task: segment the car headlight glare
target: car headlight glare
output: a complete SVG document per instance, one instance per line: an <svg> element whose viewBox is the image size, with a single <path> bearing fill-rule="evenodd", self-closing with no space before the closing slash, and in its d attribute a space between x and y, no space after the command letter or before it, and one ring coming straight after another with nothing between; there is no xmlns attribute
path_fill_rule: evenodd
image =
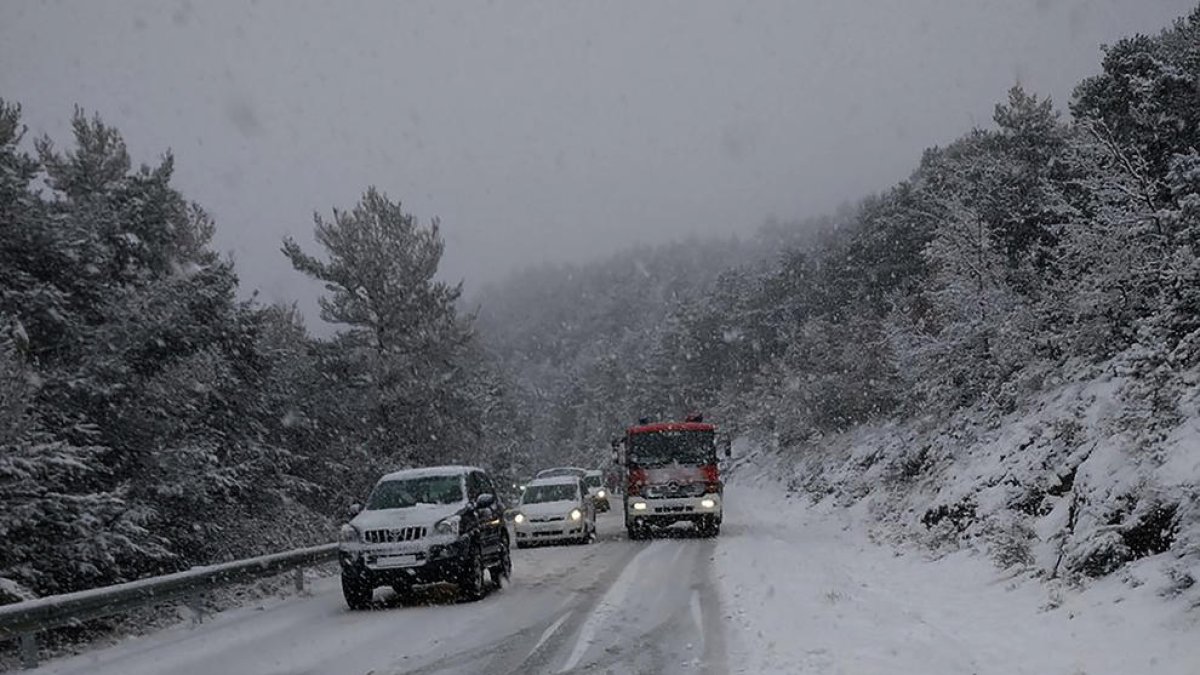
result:
<svg viewBox="0 0 1200 675"><path fill-rule="evenodd" d="M647 509L647 504L644 502L635 502L632 506L633 510L642 511Z"/></svg>
<svg viewBox="0 0 1200 675"><path fill-rule="evenodd" d="M343 543L359 543L361 539L358 529L352 525L346 524L341 527L339 533L339 540Z"/></svg>
<svg viewBox="0 0 1200 675"><path fill-rule="evenodd" d="M525 522L526 518L523 513L517 513L514 517L514 523L521 524Z"/></svg>
<svg viewBox="0 0 1200 675"><path fill-rule="evenodd" d="M602 489L597 492L597 497L600 498L605 498L607 494L605 490Z"/></svg>
<svg viewBox="0 0 1200 675"><path fill-rule="evenodd" d="M579 521L582 517L582 512L578 509L574 509L570 512L569 516L572 521Z"/></svg>
<svg viewBox="0 0 1200 675"><path fill-rule="evenodd" d="M460 520L459 516L452 516L439 521L434 525L435 532L445 535L455 535L459 533L459 528Z"/></svg>
<svg viewBox="0 0 1200 675"><path fill-rule="evenodd" d="M702 508L710 509L714 508L716 504L714 500L710 498L706 498L701 500L700 504Z"/></svg>

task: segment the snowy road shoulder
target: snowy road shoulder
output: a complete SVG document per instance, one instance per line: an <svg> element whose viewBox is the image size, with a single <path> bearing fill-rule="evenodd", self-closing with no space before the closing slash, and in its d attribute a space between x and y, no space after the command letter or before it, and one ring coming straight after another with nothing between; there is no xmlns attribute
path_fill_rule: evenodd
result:
<svg viewBox="0 0 1200 675"><path fill-rule="evenodd" d="M730 628L729 661L739 673L921 673L925 675L1060 673L1067 675L1194 675L1200 671L1200 619L1179 604L1164 600L1148 588L1134 588L1115 577L1100 581L1084 592L1068 592L1061 606L1047 610L1048 588L1037 580L1008 580L987 560L961 552L932 562L916 551L901 552L870 542L863 517L852 511L807 506L801 499L789 500L780 488L769 484L729 488L727 526L720 539L715 559L723 609Z"/></svg>

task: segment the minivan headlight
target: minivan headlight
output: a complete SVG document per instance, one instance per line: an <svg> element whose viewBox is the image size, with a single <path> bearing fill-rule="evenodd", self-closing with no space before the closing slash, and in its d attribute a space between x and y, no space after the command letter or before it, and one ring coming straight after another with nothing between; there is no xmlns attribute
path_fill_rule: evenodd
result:
<svg viewBox="0 0 1200 675"><path fill-rule="evenodd" d="M582 512L578 509L573 509L569 514L570 519L573 521L579 521L582 517Z"/></svg>
<svg viewBox="0 0 1200 675"><path fill-rule="evenodd" d="M521 524L525 522L526 518L523 513L518 512L513 519L515 524Z"/></svg>

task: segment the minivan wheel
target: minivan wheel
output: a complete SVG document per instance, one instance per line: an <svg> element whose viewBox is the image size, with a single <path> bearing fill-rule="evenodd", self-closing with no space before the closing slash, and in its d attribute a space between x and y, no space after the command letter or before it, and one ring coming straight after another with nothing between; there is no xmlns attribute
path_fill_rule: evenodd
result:
<svg viewBox="0 0 1200 675"><path fill-rule="evenodd" d="M361 610L370 608L373 598L373 588L363 580L343 573L341 577L341 585L345 601L351 610Z"/></svg>

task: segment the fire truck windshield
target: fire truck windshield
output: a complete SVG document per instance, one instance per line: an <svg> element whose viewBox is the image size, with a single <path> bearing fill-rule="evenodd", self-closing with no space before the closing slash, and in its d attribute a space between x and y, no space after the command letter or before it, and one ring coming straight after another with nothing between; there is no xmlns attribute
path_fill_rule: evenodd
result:
<svg viewBox="0 0 1200 675"><path fill-rule="evenodd" d="M713 431L662 431L651 433L633 434L630 438L627 460L630 464L640 467L655 467L676 463L686 465L699 465L715 463L716 459Z"/></svg>

